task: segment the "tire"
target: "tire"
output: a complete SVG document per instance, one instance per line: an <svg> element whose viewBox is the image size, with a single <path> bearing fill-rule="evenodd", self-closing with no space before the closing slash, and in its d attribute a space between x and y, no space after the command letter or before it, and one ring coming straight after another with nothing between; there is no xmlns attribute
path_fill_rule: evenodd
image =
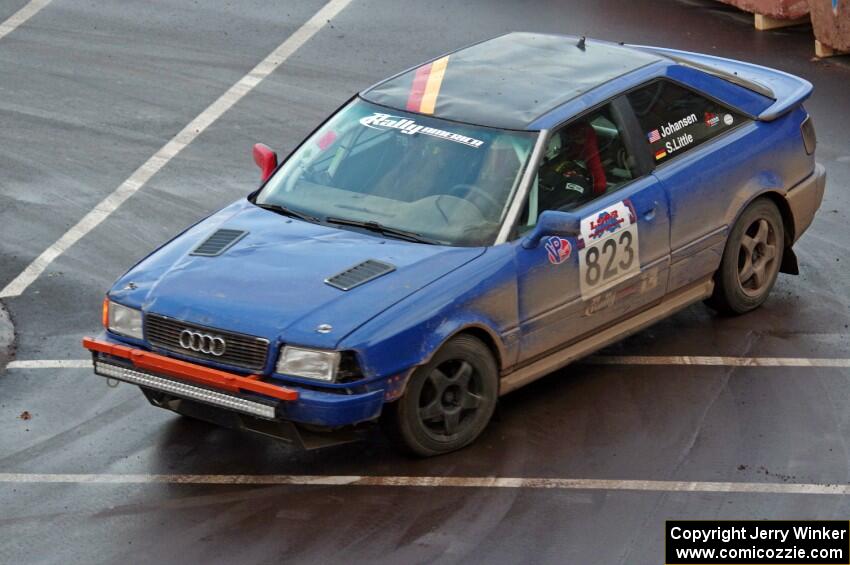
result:
<svg viewBox="0 0 850 565"><path fill-rule="evenodd" d="M720 266L715 274L715 286L712 296L706 301L708 305L723 314L736 315L748 312L760 306L767 298L774 285L782 262L784 247L784 223L777 207L772 201L761 197L748 206L733 227L726 244Z"/></svg>
<svg viewBox="0 0 850 565"><path fill-rule="evenodd" d="M396 444L404 450L421 457L435 456L457 450L473 442L485 428L493 415L498 396L498 369L495 359L487 346L477 338L467 335L459 335L446 343L428 363L416 369L407 384L404 395L397 401L385 407L382 419L385 431Z"/></svg>

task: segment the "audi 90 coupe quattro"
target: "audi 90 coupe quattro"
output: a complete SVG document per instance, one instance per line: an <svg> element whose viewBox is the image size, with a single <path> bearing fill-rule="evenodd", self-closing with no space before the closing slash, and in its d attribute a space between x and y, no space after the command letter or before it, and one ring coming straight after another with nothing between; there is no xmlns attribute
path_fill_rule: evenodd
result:
<svg viewBox="0 0 850 565"><path fill-rule="evenodd" d="M276 154L262 144L253 149L264 182L258 190L192 226L137 264L110 289L103 305L104 334L84 340L98 375L139 385L152 404L192 417L295 441L307 447L348 440L372 422L381 422L399 444L419 455L443 454L471 443L489 423L498 397L702 299L721 312L742 314L764 303L780 271L797 274L793 245L810 224L823 196L826 175L814 158L816 141L811 119L801 103L812 93L811 83L783 72L708 55L551 35L512 33L464 48L387 79L352 98L278 165Z"/></svg>

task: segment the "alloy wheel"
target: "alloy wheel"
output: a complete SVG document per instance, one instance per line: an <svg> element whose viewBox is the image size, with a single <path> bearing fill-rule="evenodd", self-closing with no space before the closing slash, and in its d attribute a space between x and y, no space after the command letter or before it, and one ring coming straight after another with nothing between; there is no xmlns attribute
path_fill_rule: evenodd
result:
<svg viewBox="0 0 850 565"><path fill-rule="evenodd" d="M766 218L757 218L745 231L741 239L738 261L738 281L743 292L749 296L759 296L772 279L777 266L776 260L777 254L777 241L776 230Z"/></svg>
<svg viewBox="0 0 850 565"><path fill-rule="evenodd" d="M482 404L481 377L469 362L462 360L449 360L434 368L428 376L421 390L419 400L418 415L424 429L432 438L446 440L463 433L474 421L476 412Z"/></svg>

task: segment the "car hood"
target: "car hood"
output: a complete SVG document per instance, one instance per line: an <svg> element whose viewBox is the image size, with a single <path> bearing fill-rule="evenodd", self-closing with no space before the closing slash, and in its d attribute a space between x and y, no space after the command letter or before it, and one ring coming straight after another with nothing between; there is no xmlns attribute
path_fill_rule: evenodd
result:
<svg viewBox="0 0 850 565"><path fill-rule="evenodd" d="M139 263L118 281L110 292L110 298L126 305L201 325L315 347L333 348L342 338L373 317L428 284L481 255L486 248L449 247L414 243L304 222L258 208L245 199L224 209L189 229ZM344 292L327 284L325 279L369 259L390 263L396 270ZM242 230L248 233L217 257L192 255L198 245L219 229ZM333 329L328 333L317 333L319 324L329 324Z"/></svg>

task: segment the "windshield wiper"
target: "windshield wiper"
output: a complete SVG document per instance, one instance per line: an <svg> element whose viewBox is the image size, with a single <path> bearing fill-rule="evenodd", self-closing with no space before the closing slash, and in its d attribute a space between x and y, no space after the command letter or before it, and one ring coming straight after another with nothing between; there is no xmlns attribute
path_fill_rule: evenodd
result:
<svg viewBox="0 0 850 565"><path fill-rule="evenodd" d="M417 233L386 226L374 221L363 221L333 217L326 217L325 222L329 224L333 224L358 227L385 235L414 242L429 244L438 244L435 240L428 239Z"/></svg>
<svg viewBox="0 0 850 565"><path fill-rule="evenodd" d="M306 214L278 204L260 203L255 203L258 207L283 215L314 223L320 223L319 218Z"/></svg>

